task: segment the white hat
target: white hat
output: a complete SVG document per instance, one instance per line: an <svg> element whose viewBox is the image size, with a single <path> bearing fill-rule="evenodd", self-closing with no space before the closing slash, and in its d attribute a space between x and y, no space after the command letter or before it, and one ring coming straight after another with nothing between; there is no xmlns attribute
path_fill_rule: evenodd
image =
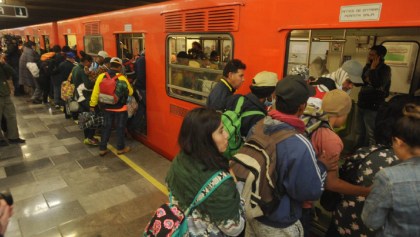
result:
<svg viewBox="0 0 420 237"><path fill-rule="evenodd" d="M358 84L363 83L363 81L361 77L363 72L363 67L358 61L354 60L349 60L345 62L341 67L348 75L352 83L356 83Z"/></svg>
<svg viewBox="0 0 420 237"><path fill-rule="evenodd" d="M110 63L117 63L121 65L123 65L123 63L121 59L117 57L113 57L112 59L111 57Z"/></svg>
<svg viewBox="0 0 420 237"><path fill-rule="evenodd" d="M278 77L276 73L273 72L263 71L255 75L252 82L252 86L257 87L275 87L278 81Z"/></svg>
<svg viewBox="0 0 420 237"><path fill-rule="evenodd" d="M98 56L102 56L100 57L105 58L109 57L108 53L105 51L99 51L98 54Z"/></svg>

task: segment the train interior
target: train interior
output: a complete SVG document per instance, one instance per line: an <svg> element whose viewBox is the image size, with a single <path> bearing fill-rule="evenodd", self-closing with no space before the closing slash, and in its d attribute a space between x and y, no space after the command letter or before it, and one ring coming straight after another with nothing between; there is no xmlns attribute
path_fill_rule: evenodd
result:
<svg viewBox="0 0 420 237"><path fill-rule="evenodd" d="M312 71L311 64L318 56L324 61L329 72L333 72L339 68L344 62L351 59L356 60L365 66L367 60L367 56L369 51L372 46L381 44L387 48L387 54L385 58L385 63L391 67L391 73L392 71L390 94L389 98L398 94L412 94L420 88L420 63L418 59L420 36L420 28L383 28L379 29L342 29L326 30L322 29L306 30L294 30L290 32L288 43L287 65L285 65L285 71L288 72L294 67L298 65L304 65L308 67L310 74ZM349 154L354 150L358 136L355 128L358 124L357 117L357 97L360 87L355 87L351 90L350 95L354 102L352 109L347 121L346 127L338 132L342 138L345 147L343 151L344 155ZM320 205L316 204L315 213L314 231L318 234L326 233L325 227L329 226L329 212L323 211Z"/></svg>

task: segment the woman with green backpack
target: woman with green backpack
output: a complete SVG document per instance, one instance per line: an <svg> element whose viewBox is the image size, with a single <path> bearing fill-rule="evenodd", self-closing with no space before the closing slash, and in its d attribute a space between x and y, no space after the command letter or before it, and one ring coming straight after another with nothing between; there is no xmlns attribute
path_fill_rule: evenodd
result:
<svg viewBox="0 0 420 237"><path fill-rule="evenodd" d="M221 114L212 109L198 108L189 112L186 116L184 120L179 134L178 141L180 148L180 152L173 161L167 176L166 181L172 197L172 203L176 204L184 213L188 226L189 236L236 236L240 234L244 227L244 222L243 202L237 189L234 180L230 177L228 160L221 155L227 148L228 140L228 136L221 122ZM193 208L190 207L196 197L205 196L205 200Z"/></svg>

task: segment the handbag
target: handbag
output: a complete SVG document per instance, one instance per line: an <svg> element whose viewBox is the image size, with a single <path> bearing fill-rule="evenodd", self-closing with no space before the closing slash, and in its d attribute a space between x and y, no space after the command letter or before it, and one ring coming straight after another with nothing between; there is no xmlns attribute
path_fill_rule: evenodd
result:
<svg viewBox="0 0 420 237"><path fill-rule="evenodd" d="M79 128L82 129L96 129L102 127L104 123L104 117L102 113L98 113L90 111L88 112L83 112L79 114L78 119L79 123Z"/></svg>
<svg viewBox="0 0 420 237"><path fill-rule="evenodd" d="M138 104L135 98L136 97L130 96L129 96L127 100L127 108L128 118L131 118L136 112L138 108Z"/></svg>
<svg viewBox="0 0 420 237"><path fill-rule="evenodd" d="M221 170L211 176L196 195L189 207L184 212L176 205L172 203L172 192L169 193L169 203L161 205L156 211L151 220L147 225L144 232L143 237L167 237L169 236L176 237L186 236L188 233L188 221L186 221L187 217L191 214L194 209L208 198L223 182L232 177L230 174L223 173Z"/></svg>
<svg viewBox="0 0 420 237"><path fill-rule="evenodd" d="M70 73L67 80L62 82L61 87L61 99L65 101L66 101L73 97L74 92L75 88L75 85L71 83L72 75L72 73Z"/></svg>
<svg viewBox="0 0 420 237"><path fill-rule="evenodd" d="M80 107L78 102L73 100L72 100L68 102L69 106L69 111L73 113L75 113L79 111L79 107Z"/></svg>

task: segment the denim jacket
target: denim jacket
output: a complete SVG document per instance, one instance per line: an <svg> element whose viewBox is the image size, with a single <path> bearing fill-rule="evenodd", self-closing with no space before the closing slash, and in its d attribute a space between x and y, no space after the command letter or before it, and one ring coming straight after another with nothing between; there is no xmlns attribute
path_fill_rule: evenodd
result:
<svg viewBox="0 0 420 237"><path fill-rule="evenodd" d="M377 173L374 181L373 188L364 205L362 216L364 223L369 227L373 229L380 229L377 236L420 236L420 227L419 223L420 209L420 157L416 157L404 161L398 165L384 169Z"/></svg>

